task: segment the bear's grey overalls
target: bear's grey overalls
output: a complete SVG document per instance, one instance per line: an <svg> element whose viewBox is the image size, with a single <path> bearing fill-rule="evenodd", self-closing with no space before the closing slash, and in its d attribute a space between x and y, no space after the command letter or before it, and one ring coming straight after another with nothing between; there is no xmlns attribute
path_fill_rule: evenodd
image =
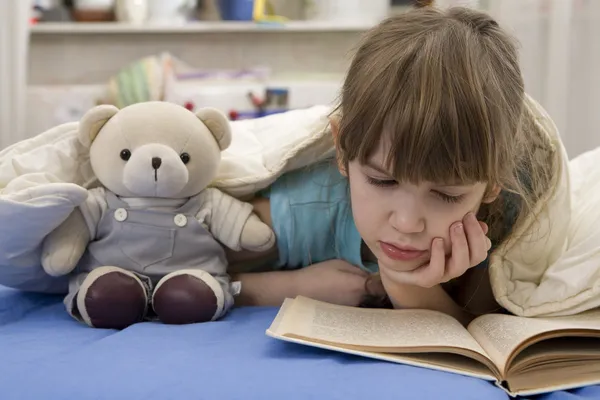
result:
<svg viewBox="0 0 600 400"><path fill-rule="evenodd" d="M116 266L135 273L146 286L149 299L153 288L164 275L183 269L200 269L209 273L220 283L225 296L224 312L234 303L229 277L226 272L227 262L223 247L201 223L196 217L201 208L199 196L194 196L181 206L170 211L131 208L127 203L117 197L113 192L106 190L107 209L103 214L98 224L96 237L92 239L73 273L69 287L69 292L64 301L68 311L72 316L73 302L81 285L89 272L101 266Z"/></svg>

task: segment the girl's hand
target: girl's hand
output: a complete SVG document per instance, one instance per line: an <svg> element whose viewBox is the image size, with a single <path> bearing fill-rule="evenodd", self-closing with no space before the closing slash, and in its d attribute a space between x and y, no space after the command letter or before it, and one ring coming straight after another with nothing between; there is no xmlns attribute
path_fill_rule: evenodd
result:
<svg viewBox="0 0 600 400"><path fill-rule="evenodd" d="M294 284L296 293L307 297L340 305L357 306L364 298L366 294L366 280L369 274L357 267L345 261L336 259L318 263L310 266L293 271Z"/></svg>
<svg viewBox="0 0 600 400"><path fill-rule="evenodd" d="M491 241L487 237L488 227L484 222L478 221L473 213L468 213L461 221L453 224L450 228L451 254L447 259L444 250L444 243L442 238L435 238L432 243L430 262L412 271L404 272L391 271L386 269L380 272L393 282L429 288L461 276L470 268L479 264L485 260L491 247Z"/></svg>

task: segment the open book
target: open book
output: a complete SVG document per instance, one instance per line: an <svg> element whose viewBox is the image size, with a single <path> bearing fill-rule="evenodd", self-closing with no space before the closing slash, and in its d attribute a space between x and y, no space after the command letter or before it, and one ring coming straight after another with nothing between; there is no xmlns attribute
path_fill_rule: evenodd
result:
<svg viewBox="0 0 600 400"><path fill-rule="evenodd" d="M271 337L292 342L379 359L467 375L492 381L512 396L527 395L567 389L600 383L600 310L567 317L539 318L526 318L501 314L491 314L478 317L466 328L450 316L436 311L412 309L408 310L368 309L333 305L302 297L286 300L266 333Z"/></svg>

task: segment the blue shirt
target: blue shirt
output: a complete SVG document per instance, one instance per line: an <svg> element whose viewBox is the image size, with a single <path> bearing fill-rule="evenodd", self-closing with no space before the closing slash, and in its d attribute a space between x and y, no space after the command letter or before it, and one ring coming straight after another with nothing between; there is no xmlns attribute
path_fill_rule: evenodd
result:
<svg viewBox="0 0 600 400"><path fill-rule="evenodd" d="M331 259L342 259L369 272L375 272L379 269L376 263L363 263L361 256L362 240L355 226L351 207L348 180L338 170L334 160L328 160L283 175L266 191L262 194L270 198L271 217L278 244L279 260L277 268L299 268Z"/></svg>

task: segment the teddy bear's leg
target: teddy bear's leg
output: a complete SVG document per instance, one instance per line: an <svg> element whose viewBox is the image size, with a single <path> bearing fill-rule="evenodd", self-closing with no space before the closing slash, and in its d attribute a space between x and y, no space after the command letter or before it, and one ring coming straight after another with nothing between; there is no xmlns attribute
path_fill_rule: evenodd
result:
<svg viewBox="0 0 600 400"><path fill-rule="evenodd" d="M136 274L117 267L106 266L97 268L90 272L82 283L77 293L75 306L82 320L91 327L111 329L123 329L135 323L142 321L146 315L148 302L147 288Z"/></svg>
<svg viewBox="0 0 600 400"><path fill-rule="evenodd" d="M184 324L206 322L218 319L233 305L233 296L227 291L223 289L222 284L228 286L228 282L221 282L204 270L188 269L171 273L162 278L157 284L152 297L152 306L158 317L163 323L172 324Z"/></svg>

